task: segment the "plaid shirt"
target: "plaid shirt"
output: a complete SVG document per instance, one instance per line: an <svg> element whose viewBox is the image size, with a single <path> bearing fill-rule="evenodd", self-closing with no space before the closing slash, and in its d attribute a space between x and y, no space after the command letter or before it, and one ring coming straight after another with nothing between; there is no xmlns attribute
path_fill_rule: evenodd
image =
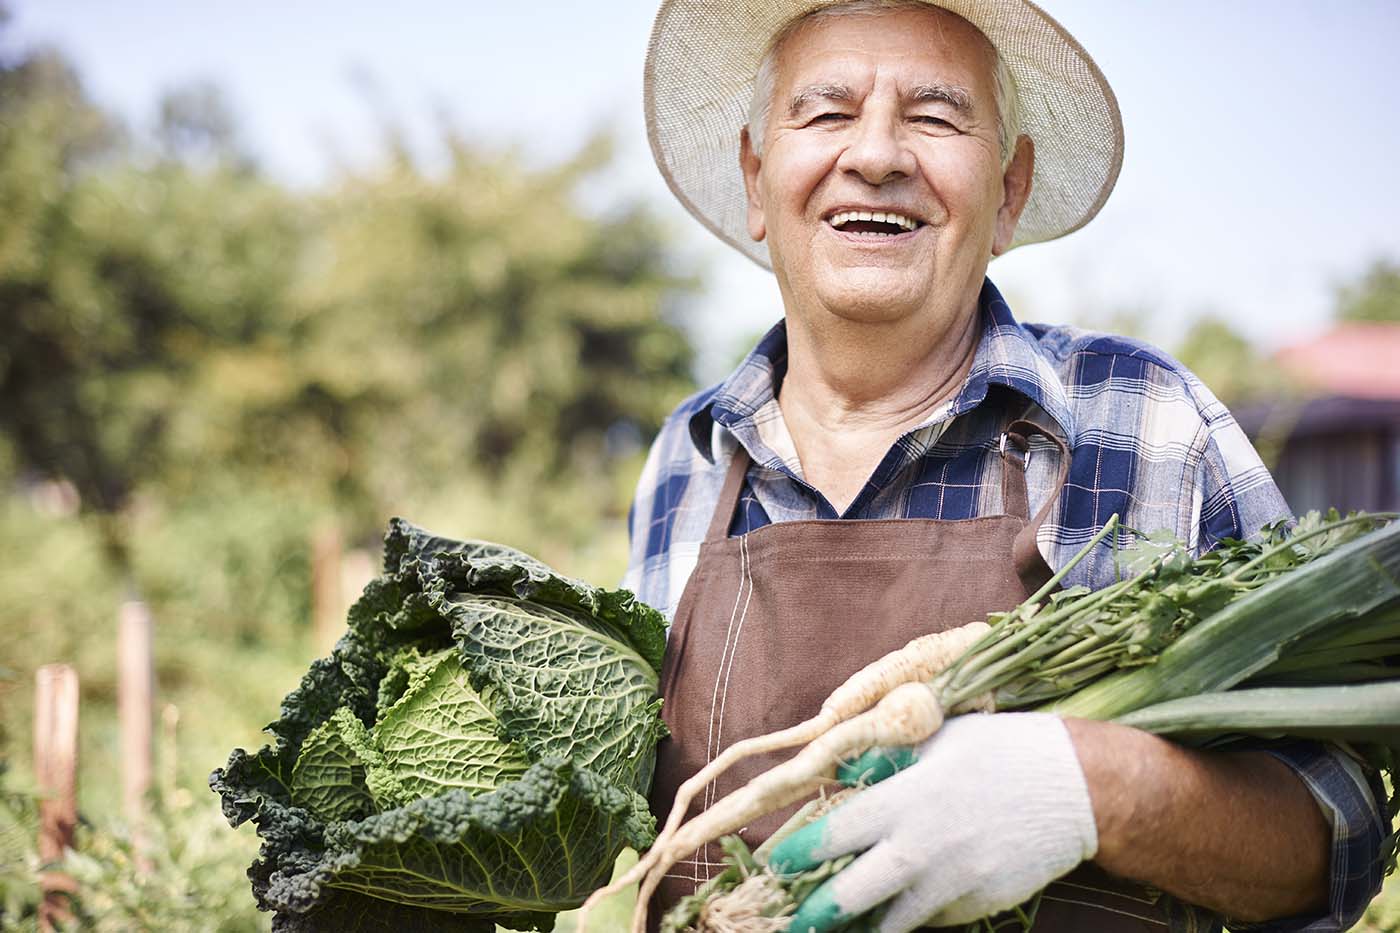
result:
<svg viewBox="0 0 1400 933"><path fill-rule="evenodd" d="M1020 324L989 280L979 296L984 328L971 370L961 390L926 421L897 440L842 516L806 482L775 397L786 368L786 327L777 324L725 381L684 401L668 419L649 453L630 516L631 556L625 584L672 619L682 591L694 567L730 460L741 443L753 459L730 532L737 536L775 522L809 519L885 519L897 517L958 520L1002 512L999 439L1007 423L1025 417L1059 433L1070 449L1068 480L1039 534L1038 543L1050 566L1062 567L1114 512L1126 526L1144 531L1167 529L1202 552L1225 538L1246 538L1290 512L1273 480L1227 409L1180 363L1142 342L1070 328ZM1293 743L1270 750L1298 773L1318 800L1334 829L1329 913L1249 928L1273 931L1343 930L1357 921L1381 884L1379 850L1387 829L1373 800L1376 790L1342 754L1312 743ZM1032 438L1026 478L1032 513L1050 496L1060 467L1058 453L1045 438ZM1115 573L1110 542L1072 569L1065 585L1105 586ZM1218 920L1184 917L1182 930L1218 929Z"/></svg>

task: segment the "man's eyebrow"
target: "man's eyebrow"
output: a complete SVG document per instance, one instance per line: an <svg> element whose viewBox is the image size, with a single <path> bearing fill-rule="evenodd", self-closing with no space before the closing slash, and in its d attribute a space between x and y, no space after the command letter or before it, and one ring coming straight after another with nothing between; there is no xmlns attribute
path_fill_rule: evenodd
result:
<svg viewBox="0 0 1400 933"><path fill-rule="evenodd" d="M792 97L788 107L788 116L792 117L797 115L806 105L815 100L846 101L853 99L854 95L849 87L836 84L816 84L801 88Z"/></svg>
<svg viewBox="0 0 1400 933"><path fill-rule="evenodd" d="M964 114L971 115L973 111L972 96L967 89L957 85L937 83L914 86L907 95L912 102L939 102L948 104Z"/></svg>

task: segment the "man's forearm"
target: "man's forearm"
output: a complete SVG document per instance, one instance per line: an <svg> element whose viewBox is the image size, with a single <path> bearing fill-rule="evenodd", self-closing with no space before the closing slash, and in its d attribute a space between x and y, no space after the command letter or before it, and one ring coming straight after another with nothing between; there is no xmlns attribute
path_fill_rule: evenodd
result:
<svg viewBox="0 0 1400 933"><path fill-rule="evenodd" d="M1141 731L1111 724L1072 719L1066 721L1086 778L1099 834L1098 864L1113 874L1149 884L1182 899L1242 921L1257 921L1319 910L1327 903L1331 830L1308 789L1287 766L1266 754L1253 752L1228 753L1192 751Z"/></svg>

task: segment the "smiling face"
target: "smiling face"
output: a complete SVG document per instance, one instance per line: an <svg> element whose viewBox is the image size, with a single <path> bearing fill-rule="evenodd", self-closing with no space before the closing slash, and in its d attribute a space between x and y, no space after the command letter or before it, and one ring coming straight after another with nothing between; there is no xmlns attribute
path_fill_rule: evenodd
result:
<svg viewBox="0 0 1400 933"><path fill-rule="evenodd" d="M749 199L749 231L756 240L765 239L789 314L833 314L855 322L910 321L933 333L947 333L973 312L988 260L1008 246L1029 191L1032 157L1029 139L1022 138L1008 169L1002 167L994 74L995 53L983 35L961 18L932 7L817 18L802 23L777 49L771 111L758 157L745 135L741 157Z"/></svg>

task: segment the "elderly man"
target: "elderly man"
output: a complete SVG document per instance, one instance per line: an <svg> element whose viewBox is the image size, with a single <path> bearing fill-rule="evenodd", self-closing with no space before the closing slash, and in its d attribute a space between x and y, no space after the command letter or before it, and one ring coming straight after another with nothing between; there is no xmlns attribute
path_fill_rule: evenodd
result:
<svg viewBox="0 0 1400 933"><path fill-rule="evenodd" d="M674 618L662 684L672 736L661 748L655 803L663 811L676 787L730 743L805 719L847 674L916 635L964 623L1023 600L1115 511L1133 528L1167 528L1203 551L1225 537L1248 537L1288 509L1232 417L1187 370L1150 346L1120 338L1019 323L985 274L990 259L1013 247L1066 234L1090 220L1110 193L1122 156L1121 124L1113 94L1092 60L1060 26L1024 0L859 0L843 3L666 0L657 21L647 67L648 124L657 160L678 198L710 229L775 272L786 315L727 380L681 404L654 443L634 507L630 586ZM1218 930L1218 914L1273 930L1340 929L1354 922L1379 884L1378 852L1385 829L1362 771L1339 752L1308 744L1198 753L1126 727L1026 713L964 717L923 745L913 766L874 787L774 854L790 865L864 853L801 906L793 930L827 930L883 903L882 932L965 922L1010 908L1048 885L1036 931ZM710 846L667 877L660 907L691 891L715 870L719 853ZM1106 550L1076 567L1070 582L1100 587L1115 572ZM771 757L730 773L697 805L705 805L775 761ZM777 825L774 817L745 830L755 843Z"/></svg>

